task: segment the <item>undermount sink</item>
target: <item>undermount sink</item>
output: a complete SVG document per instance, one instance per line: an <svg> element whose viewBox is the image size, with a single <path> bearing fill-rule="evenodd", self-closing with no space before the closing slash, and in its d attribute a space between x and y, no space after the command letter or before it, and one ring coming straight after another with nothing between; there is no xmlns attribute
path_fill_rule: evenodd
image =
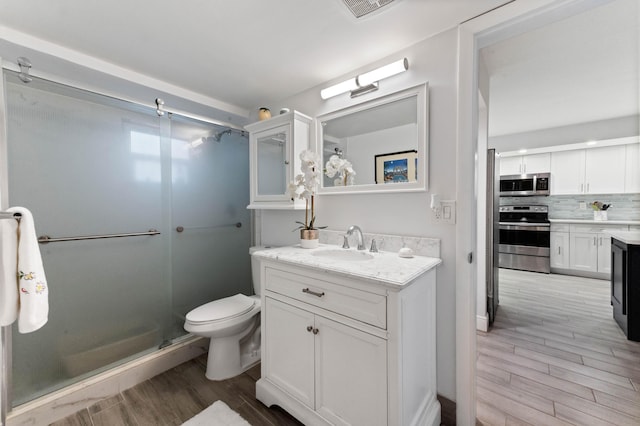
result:
<svg viewBox="0 0 640 426"><path fill-rule="evenodd" d="M332 249L328 250L322 250L313 252L312 255L325 258L337 260L354 261L362 261L372 259L374 256L366 252L360 251L355 251L343 249Z"/></svg>

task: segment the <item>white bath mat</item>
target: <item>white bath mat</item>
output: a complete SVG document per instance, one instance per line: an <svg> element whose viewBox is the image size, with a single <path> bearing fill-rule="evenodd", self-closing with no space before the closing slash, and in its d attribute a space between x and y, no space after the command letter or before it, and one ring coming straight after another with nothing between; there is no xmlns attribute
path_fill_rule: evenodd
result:
<svg viewBox="0 0 640 426"><path fill-rule="evenodd" d="M216 401L210 406L195 416L184 423L183 426L252 426L246 421L240 415L231 409L222 401Z"/></svg>

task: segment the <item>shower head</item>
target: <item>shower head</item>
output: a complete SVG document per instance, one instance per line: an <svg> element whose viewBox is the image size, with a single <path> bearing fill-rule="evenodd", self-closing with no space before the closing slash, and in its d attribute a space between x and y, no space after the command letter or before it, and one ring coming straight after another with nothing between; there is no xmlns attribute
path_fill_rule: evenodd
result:
<svg viewBox="0 0 640 426"><path fill-rule="evenodd" d="M212 136L216 142L220 142L222 138L225 134L231 134L232 132L232 130L230 129L226 129L226 130L219 132L218 132Z"/></svg>

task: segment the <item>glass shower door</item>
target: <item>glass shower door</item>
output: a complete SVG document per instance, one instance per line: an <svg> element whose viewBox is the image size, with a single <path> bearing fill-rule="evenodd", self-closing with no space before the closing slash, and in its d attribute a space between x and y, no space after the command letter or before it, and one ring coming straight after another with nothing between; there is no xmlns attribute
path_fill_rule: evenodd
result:
<svg viewBox="0 0 640 426"><path fill-rule="evenodd" d="M7 75L8 145L9 205L27 207L33 214L38 235L47 235L51 238L144 232L153 229L160 230L161 235L57 242L40 245L50 292L49 322L37 332L21 335L13 326L13 406L17 405L123 362L144 351L155 349L163 341L170 307L170 268L165 260L170 241L165 192L172 189L161 180L161 120L153 113L133 110L125 103L35 79L27 86L11 75Z"/></svg>
<svg viewBox="0 0 640 426"><path fill-rule="evenodd" d="M248 137L242 133L187 118L171 116L172 165L172 226L171 230L172 248L172 279L173 319L170 337L174 338L184 334L183 324L188 311L206 302L239 293L251 294L250 258L248 251L251 236L250 214L246 207L249 203L249 170Z"/></svg>

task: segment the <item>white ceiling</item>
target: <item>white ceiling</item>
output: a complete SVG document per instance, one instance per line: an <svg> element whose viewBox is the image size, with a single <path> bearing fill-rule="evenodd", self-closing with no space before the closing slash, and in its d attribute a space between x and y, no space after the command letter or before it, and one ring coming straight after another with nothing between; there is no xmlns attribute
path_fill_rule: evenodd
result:
<svg viewBox="0 0 640 426"><path fill-rule="evenodd" d="M187 1L129 0L94 1L80 0L26 1L0 0L0 26L43 39L233 105L249 109L294 95L382 58L504 3L509 0L399 0L363 18L356 19L341 0L191 0Z"/></svg>
<svg viewBox="0 0 640 426"><path fill-rule="evenodd" d="M507 135L628 116L639 114L640 1L636 0L616 0L573 16L487 47L481 51L490 75L489 130L491 136Z"/></svg>
<svg viewBox="0 0 640 426"><path fill-rule="evenodd" d="M510 0L399 0L367 17L356 19L340 0L191 0L187 1L129 0L94 1L80 0L31 1L0 0L0 37L14 44L38 44L34 37L128 69L248 111L294 95L350 72L503 4ZM619 116L638 114L638 41L640 14L638 0L616 0L586 12L485 48L483 54L491 75L490 132L492 136L516 133Z"/></svg>

